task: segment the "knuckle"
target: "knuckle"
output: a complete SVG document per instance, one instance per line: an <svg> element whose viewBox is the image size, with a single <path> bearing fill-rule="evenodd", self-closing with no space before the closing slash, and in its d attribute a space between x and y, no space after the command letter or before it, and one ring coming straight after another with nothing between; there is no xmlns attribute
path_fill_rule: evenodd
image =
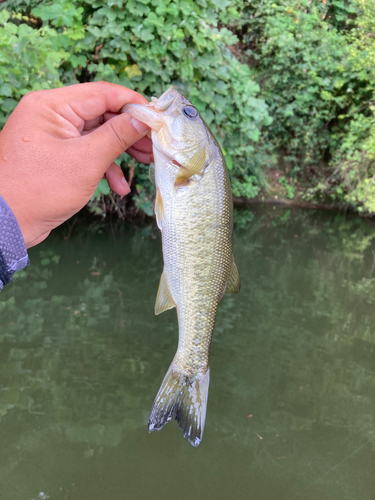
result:
<svg viewBox="0 0 375 500"><path fill-rule="evenodd" d="M23 96L19 104L26 105L24 104L29 105L29 104L34 106L38 103L41 103L45 101L49 95L50 90L36 90L38 91L33 91L29 92Z"/></svg>
<svg viewBox="0 0 375 500"><path fill-rule="evenodd" d="M39 100L39 96L38 95L40 91L31 91L24 95L21 100L22 103L34 102L37 100Z"/></svg>

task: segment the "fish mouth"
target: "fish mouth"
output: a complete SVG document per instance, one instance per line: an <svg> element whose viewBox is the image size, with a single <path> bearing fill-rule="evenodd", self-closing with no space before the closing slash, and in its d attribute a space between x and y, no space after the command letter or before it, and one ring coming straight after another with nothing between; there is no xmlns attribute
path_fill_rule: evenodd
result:
<svg viewBox="0 0 375 500"><path fill-rule="evenodd" d="M130 103L125 105L120 111L130 114L133 117L144 123L154 130L158 132L161 128L163 124L162 115L161 117L162 112L167 110L178 98L179 94L172 84L160 97L159 99L153 98L151 103L145 105L141 104L136 104Z"/></svg>
<svg viewBox="0 0 375 500"><path fill-rule="evenodd" d="M161 118L159 112L155 110L154 106L149 104L150 105L134 104L130 103L125 105L120 111L127 113L133 117L149 126L152 129L158 131L160 130L163 124L160 118Z"/></svg>
<svg viewBox="0 0 375 500"><path fill-rule="evenodd" d="M160 98L155 101L154 105L156 110L159 111L164 111L170 107L178 98L180 94L178 92L172 84L160 97Z"/></svg>
<svg viewBox="0 0 375 500"><path fill-rule="evenodd" d="M161 118L161 113L155 110L153 102L148 105L136 104L126 104L121 110L121 111L129 114L133 117L142 122L146 124L153 130L156 132L160 131L164 124L164 122ZM157 141L153 141L153 146L166 161L172 163L176 167L181 168L181 164L176 161L172 156L170 156L158 146Z"/></svg>

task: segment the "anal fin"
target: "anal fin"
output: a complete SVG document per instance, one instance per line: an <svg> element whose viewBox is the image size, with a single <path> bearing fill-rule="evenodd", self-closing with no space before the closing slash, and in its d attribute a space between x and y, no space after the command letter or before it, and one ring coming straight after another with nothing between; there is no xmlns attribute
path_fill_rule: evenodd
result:
<svg viewBox="0 0 375 500"><path fill-rule="evenodd" d="M158 315L167 310L171 309L175 307L175 303L174 303L169 290L166 278L164 271L163 272L160 279L160 281L155 306L155 315Z"/></svg>
<svg viewBox="0 0 375 500"><path fill-rule="evenodd" d="M233 257L232 265L229 278L227 284L226 288L225 293L239 293L241 285L240 279L237 267Z"/></svg>

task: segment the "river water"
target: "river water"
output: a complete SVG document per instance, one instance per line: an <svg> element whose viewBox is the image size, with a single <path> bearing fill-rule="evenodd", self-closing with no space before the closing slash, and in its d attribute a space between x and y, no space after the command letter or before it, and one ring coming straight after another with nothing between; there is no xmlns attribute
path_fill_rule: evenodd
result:
<svg viewBox="0 0 375 500"><path fill-rule="evenodd" d="M7 286L0 295L0 500L136 500L177 498L181 500L243 500L374 500L375 484L375 225L359 218L322 212L259 207L236 213L234 251L242 282L241 294L226 296L219 307L211 354L211 379L206 427L202 443L196 450L184 440L174 420L158 433L148 434L147 423L152 403L177 346L177 325L175 309L154 317L154 303L162 267L160 233L155 225L68 222L41 245L30 250L31 266L18 274L16 283Z"/></svg>

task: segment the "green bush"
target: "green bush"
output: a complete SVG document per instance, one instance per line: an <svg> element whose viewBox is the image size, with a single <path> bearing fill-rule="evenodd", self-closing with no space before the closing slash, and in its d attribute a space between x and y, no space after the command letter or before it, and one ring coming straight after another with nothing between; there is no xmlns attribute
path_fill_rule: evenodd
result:
<svg viewBox="0 0 375 500"><path fill-rule="evenodd" d="M355 77L355 85L352 85L351 91L354 95L351 105L339 118L344 121L345 125L335 164L336 168L335 173L339 178L343 187L345 200L357 207L359 211L363 211L375 213L375 65L375 42L374 38L375 28L375 3L362 0L357 0L357 4L360 9L356 23L347 37L350 44L348 61L351 72Z"/></svg>
<svg viewBox="0 0 375 500"><path fill-rule="evenodd" d="M61 85L57 69L67 54L61 45L58 47L53 44L56 32L47 27L37 30L24 23L18 26L11 21L19 21L29 20L29 18L19 15L10 16L9 11L3 10L0 14L0 52L0 123L2 127L7 117L24 94L29 91L56 87Z"/></svg>
<svg viewBox="0 0 375 500"><path fill-rule="evenodd" d="M82 24L82 9L73 10L74 4L61 1L55 3L51 9L50 22L39 27L40 21L26 9L21 12L10 12L6 9L0 10L0 128L4 125L7 118L22 96L31 91L54 88L63 86L61 69L69 59L71 65L75 60L76 44L78 40L84 37L84 28ZM65 83L70 83L76 79L65 79ZM35 8L35 12L39 15L40 8ZM7 2L9 6L17 2ZM63 25L63 28L56 28Z"/></svg>
<svg viewBox="0 0 375 500"><path fill-rule="evenodd" d="M222 146L232 178L233 194L252 198L272 184L287 198L341 202L365 213L375 213L375 134L374 130L375 90L375 3L364 0L246 0L173 0L56 0L8 0L0 13L0 119L2 124L21 96L31 90L93 80L106 80L132 88L149 97L160 94L172 83L197 106ZM133 201L140 210L149 215L152 211L153 188L148 180L147 166L136 165ZM104 181L99 187L90 206L99 214L106 205L108 187ZM276 185L266 166L273 166L281 170ZM119 161L125 169L130 167L130 160L124 154Z"/></svg>
<svg viewBox="0 0 375 500"><path fill-rule="evenodd" d="M241 20L233 25L241 41L243 58L256 70L256 78L273 120L264 139L268 142L267 146L281 157L287 176L296 177L304 188L304 197L310 199L324 198L349 203L360 211L375 212L374 147L374 83L375 43L373 37L375 29L375 3L364 0L330 0L316 2L309 0L253 0L249 2L243 2Z"/></svg>

